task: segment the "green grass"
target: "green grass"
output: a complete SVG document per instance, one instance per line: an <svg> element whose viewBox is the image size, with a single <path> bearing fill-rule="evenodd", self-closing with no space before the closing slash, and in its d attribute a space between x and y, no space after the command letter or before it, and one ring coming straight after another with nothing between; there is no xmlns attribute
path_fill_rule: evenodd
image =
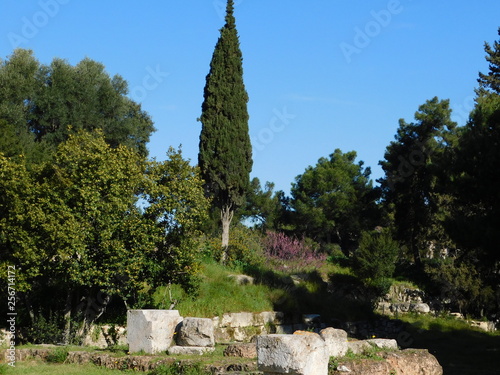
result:
<svg viewBox="0 0 500 375"><path fill-rule="evenodd" d="M132 374L132 371L111 370L93 365L58 364L50 364L39 361L25 361L21 362L17 362L14 368L9 366L5 373L0 372L3 375L18 375L16 374L25 375L117 375Z"/></svg>
<svg viewBox="0 0 500 375"><path fill-rule="evenodd" d="M199 291L197 295L187 295L181 288L175 285L171 287L172 299L177 300L178 304L174 308L179 310L181 316L211 317L220 316L227 312L238 312L242 311L253 312L258 312L272 310L273 306L269 298L271 291L267 286L261 284L253 285L245 285L237 286L234 281L228 277L228 275L242 272L238 270L232 270L214 262L207 261L203 265L203 275ZM158 308L167 308L170 303L170 299L168 287L160 287L155 291L154 298L155 303Z"/></svg>

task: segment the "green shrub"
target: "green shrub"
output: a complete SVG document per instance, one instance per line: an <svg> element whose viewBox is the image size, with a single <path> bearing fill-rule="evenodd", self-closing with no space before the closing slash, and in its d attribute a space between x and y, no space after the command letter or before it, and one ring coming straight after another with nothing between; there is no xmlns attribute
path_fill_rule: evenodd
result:
<svg viewBox="0 0 500 375"><path fill-rule="evenodd" d="M354 269L357 275L363 279L368 280L376 280L390 278L393 276L399 254L399 245L392 237L390 233L386 228L380 231L363 232L361 238L359 247L354 255Z"/></svg>
<svg viewBox="0 0 500 375"><path fill-rule="evenodd" d="M428 278L429 284L428 289L431 294L439 295L441 300L450 300L451 302L448 308L457 309L462 312L477 315L481 315L481 309L493 310L495 306L495 294L492 288L484 285L479 274L474 265L458 261L453 258L443 259L435 259L425 264L425 272Z"/></svg>
<svg viewBox="0 0 500 375"><path fill-rule="evenodd" d="M388 278L383 277L372 280L371 279L368 283L369 286L373 288L374 293L378 296L382 296L388 293L393 282L393 280Z"/></svg>
<svg viewBox="0 0 500 375"><path fill-rule="evenodd" d="M27 341L36 344L57 344L63 341L63 335L62 324L61 320L57 315L52 315L47 319L41 314L36 317L33 324L28 328L27 333Z"/></svg>
<svg viewBox="0 0 500 375"><path fill-rule="evenodd" d="M226 264L230 266L243 269L263 263L263 253L260 233L241 224L237 224L231 228ZM219 262L222 256L221 237L215 237L204 240L201 251L204 256Z"/></svg>
<svg viewBox="0 0 500 375"><path fill-rule="evenodd" d="M46 360L50 363L64 363L67 358L68 354L68 350L65 348L56 348L55 350L51 351L48 355Z"/></svg>

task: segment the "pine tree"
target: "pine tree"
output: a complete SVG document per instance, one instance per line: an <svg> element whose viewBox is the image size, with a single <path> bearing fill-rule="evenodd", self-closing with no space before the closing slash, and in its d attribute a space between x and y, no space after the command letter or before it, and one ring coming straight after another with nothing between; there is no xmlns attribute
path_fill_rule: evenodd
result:
<svg viewBox="0 0 500 375"><path fill-rule="evenodd" d="M408 250L417 266L422 266L422 256L429 247L429 243L433 241L446 247L446 237L443 232L440 216L445 208L443 202L445 198L439 185L441 176L446 169L444 154L456 141L455 132L456 123L451 121L451 111L448 100L440 100L435 97L421 105L415 115L416 122L408 123L402 118L399 122L399 126L395 139L387 148L384 156L385 160L379 162L385 173L385 177L377 180L381 185L384 201L394 216L397 238Z"/></svg>
<svg viewBox="0 0 500 375"><path fill-rule="evenodd" d="M494 92L500 95L500 40L494 42L493 47L488 43L486 43L484 48L486 53L487 53L486 58L489 64L489 70L488 74L479 73L479 87L476 91L480 96L486 93ZM500 36L500 27L497 32Z"/></svg>
<svg viewBox="0 0 500 375"><path fill-rule="evenodd" d="M202 126L199 149L199 164L206 189L208 195L213 198L213 205L221 211L222 234L222 247L227 250L229 239L229 228L236 209L244 203L249 184L249 176L252 166L252 155L250 139L248 132L248 114L247 109L248 95L245 89L243 79L242 55L239 45L239 41L233 13L235 3L231 0L227 1L225 24L220 31L220 35L213 54L204 90L204 99L201 118ZM222 262L226 257L226 251L223 251Z"/></svg>

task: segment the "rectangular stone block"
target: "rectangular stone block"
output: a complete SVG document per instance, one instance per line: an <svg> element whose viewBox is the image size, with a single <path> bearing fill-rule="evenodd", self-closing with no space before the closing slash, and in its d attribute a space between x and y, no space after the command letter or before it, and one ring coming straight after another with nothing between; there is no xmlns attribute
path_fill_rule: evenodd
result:
<svg viewBox="0 0 500 375"><path fill-rule="evenodd" d="M343 330L337 329L332 328L331 326L320 331L320 336L322 337L326 344L329 352L329 356L340 357L344 356L347 352L348 348L347 336L347 332Z"/></svg>
<svg viewBox="0 0 500 375"><path fill-rule="evenodd" d="M289 335L277 334L258 336L257 343L258 369L266 374L312 375L327 375L328 369L329 354L325 342L318 334L309 333L301 335Z"/></svg>
<svg viewBox="0 0 500 375"><path fill-rule="evenodd" d="M213 347L215 344L213 319L203 318L186 317L179 326L176 340L178 345L181 346L208 347Z"/></svg>
<svg viewBox="0 0 500 375"><path fill-rule="evenodd" d="M182 318L177 310L129 310L127 313L127 339L130 353L142 351L149 354L153 354L166 351L171 346L176 327L182 320Z"/></svg>

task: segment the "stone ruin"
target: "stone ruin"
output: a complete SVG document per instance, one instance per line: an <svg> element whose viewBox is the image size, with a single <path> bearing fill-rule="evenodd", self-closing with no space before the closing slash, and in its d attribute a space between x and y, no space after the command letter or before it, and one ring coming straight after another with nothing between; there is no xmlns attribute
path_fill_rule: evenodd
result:
<svg viewBox="0 0 500 375"><path fill-rule="evenodd" d="M408 374L441 375L443 370L436 359L426 351L398 351L397 340L387 339L373 339L349 341L347 332L341 329L326 327L316 332L297 330L292 334L282 333L267 333L262 331L270 330L271 322L282 322L282 314L270 312L256 314L248 313L226 314L221 318L213 319L188 317L182 318L176 310L129 310L127 316L127 337L130 352L143 352L153 354L166 351L169 355L192 354L203 354L214 350L217 339L217 329L227 329L244 328L244 322L254 334L254 342L228 345L223 355L257 358L258 369L265 375L287 374L292 375L327 375L330 357L342 358L349 350L356 354L377 348L382 351L389 350L383 353L384 359L375 365L381 368L380 373ZM349 372L353 375L366 373L366 368L359 368L359 363L346 361L336 367L339 372ZM303 327L313 324L317 325L319 315L303 316ZM219 337L225 341L226 335L219 332ZM273 325L271 330L276 331L277 327ZM425 368L420 364L425 363Z"/></svg>

